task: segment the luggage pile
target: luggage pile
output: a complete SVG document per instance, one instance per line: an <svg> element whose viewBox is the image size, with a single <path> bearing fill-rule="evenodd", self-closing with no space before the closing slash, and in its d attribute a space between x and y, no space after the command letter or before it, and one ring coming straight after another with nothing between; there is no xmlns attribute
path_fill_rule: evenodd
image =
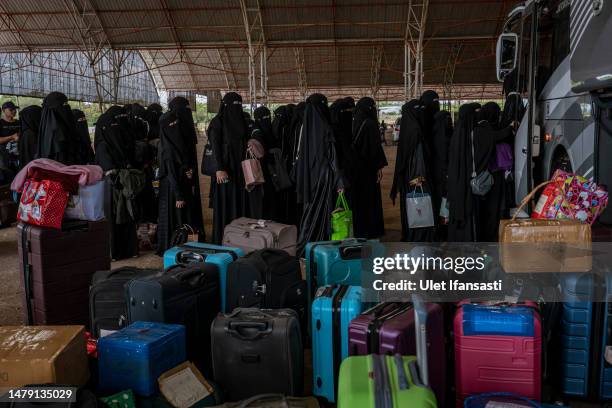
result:
<svg viewBox="0 0 612 408"><path fill-rule="evenodd" d="M451 306L423 302L417 297L401 302L366 303L362 296L362 270L368 257L383 248L377 241L354 239L308 243L303 271L293 252L295 237L290 227L244 219L227 230L235 247L189 242L165 252L163 270L127 267L110 270L107 222L78 221L58 231L20 223L19 229L24 288L28 327L0 327L0 389L35 384L58 384L79 387L79 398L118 407L154 406L165 407L317 407L332 403L340 407L488 407L490 403L506 402L521 406L541 406L542 393L543 327L538 304L484 304L466 301ZM312 359L312 375L309 370L309 355Z"/></svg>

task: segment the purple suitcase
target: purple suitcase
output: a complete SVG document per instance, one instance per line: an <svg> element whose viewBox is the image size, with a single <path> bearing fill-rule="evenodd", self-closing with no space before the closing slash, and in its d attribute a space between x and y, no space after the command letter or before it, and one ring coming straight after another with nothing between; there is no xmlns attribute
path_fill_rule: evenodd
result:
<svg viewBox="0 0 612 408"><path fill-rule="evenodd" d="M412 303L389 302L380 304L364 312L359 316L351 321L349 328L349 355L385 354L390 355L398 354L406 356L416 354L415 329L415 315ZM426 304L427 316L428 359L430 385L436 396L439 406L444 407L446 398L446 358L443 311L440 305L433 303Z"/></svg>

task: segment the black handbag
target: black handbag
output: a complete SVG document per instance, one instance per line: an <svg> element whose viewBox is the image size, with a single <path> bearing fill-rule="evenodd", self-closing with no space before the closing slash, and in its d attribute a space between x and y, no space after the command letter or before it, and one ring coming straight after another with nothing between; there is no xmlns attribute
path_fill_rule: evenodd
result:
<svg viewBox="0 0 612 408"><path fill-rule="evenodd" d="M282 191L292 186L292 183L288 173L285 158L283 158L282 150L278 148L274 148L269 151L270 159L268 165L268 170L270 174L271 181L276 191Z"/></svg>
<svg viewBox="0 0 612 408"><path fill-rule="evenodd" d="M216 171L218 170L218 166L213 152L212 146L209 141L205 144L201 165L201 174L212 177L216 175Z"/></svg>

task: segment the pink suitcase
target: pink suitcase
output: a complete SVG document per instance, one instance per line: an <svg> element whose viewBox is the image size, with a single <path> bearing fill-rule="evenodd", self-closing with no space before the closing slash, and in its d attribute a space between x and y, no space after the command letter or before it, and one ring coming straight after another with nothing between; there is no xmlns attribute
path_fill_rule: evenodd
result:
<svg viewBox="0 0 612 408"><path fill-rule="evenodd" d="M511 392L535 400L541 400L541 358L542 340L540 316L533 304L505 305L460 304L454 319L455 355L455 376L457 397L456 406L463 407L464 398L475 394L493 392Z"/></svg>

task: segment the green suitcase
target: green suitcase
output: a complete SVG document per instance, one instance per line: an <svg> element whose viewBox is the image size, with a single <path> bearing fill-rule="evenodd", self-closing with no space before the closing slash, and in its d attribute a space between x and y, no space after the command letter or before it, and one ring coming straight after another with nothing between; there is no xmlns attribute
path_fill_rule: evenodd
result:
<svg viewBox="0 0 612 408"><path fill-rule="evenodd" d="M418 372L416 357L412 356L404 357L398 355L392 356L370 355L366 356L351 356L343 361L340 369L338 401L337 408L397 408L401 407L422 408L433 408L437 407L435 396L431 390L421 382Z"/></svg>
<svg viewBox="0 0 612 408"><path fill-rule="evenodd" d="M417 296L413 296L413 301L415 313L415 323L417 356L392 356L384 355L351 356L344 360L340 366L337 402L337 408L437 408L435 395L427 385L428 373L426 347L427 342L426 323L427 314L423 302Z"/></svg>

